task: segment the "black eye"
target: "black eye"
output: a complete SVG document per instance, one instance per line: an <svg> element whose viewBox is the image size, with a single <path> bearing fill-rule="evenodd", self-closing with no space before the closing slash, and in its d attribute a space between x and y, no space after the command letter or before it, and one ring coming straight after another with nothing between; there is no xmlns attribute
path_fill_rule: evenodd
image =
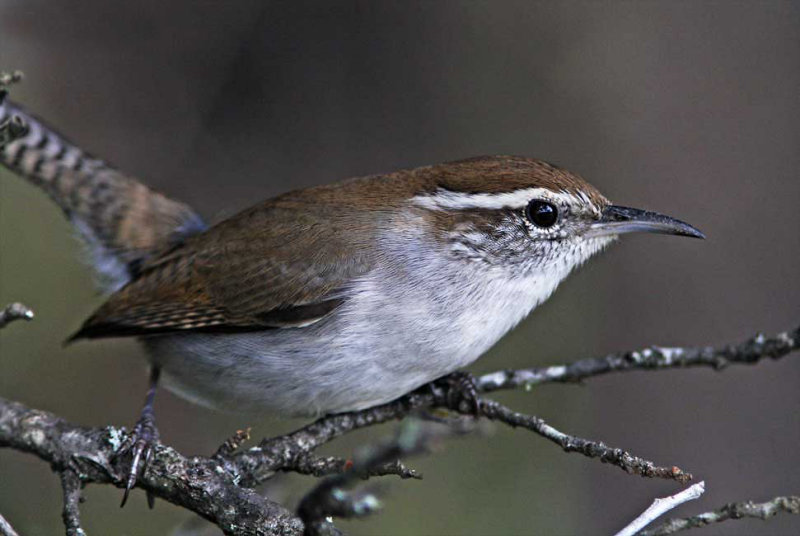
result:
<svg viewBox="0 0 800 536"><path fill-rule="evenodd" d="M558 218L558 211L555 205L546 201L538 200L533 200L526 206L526 216L534 225L544 228L548 228L554 225Z"/></svg>

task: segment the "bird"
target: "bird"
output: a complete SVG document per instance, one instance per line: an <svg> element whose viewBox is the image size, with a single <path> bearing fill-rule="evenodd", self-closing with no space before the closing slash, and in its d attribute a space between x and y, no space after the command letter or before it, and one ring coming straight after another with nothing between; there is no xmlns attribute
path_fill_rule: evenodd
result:
<svg viewBox="0 0 800 536"><path fill-rule="evenodd" d="M2 148L1 162L48 192L89 245L91 264L104 276L109 297L68 341L133 336L143 343L152 371L145 407L134 431L133 463L127 492L134 483L138 464L158 438L152 407L156 386L162 380L167 388L200 405L232 411L263 411L285 416L313 416L354 411L389 402L431 382L452 375L474 362L556 290L567 275L623 234L641 232L705 238L698 229L682 221L655 212L616 205L578 175L542 160L518 156L484 156L352 179L286 192L210 226L188 206L158 193L85 152L23 108L7 100L0 105L0 122L16 115L27 125L28 133Z"/></svg>

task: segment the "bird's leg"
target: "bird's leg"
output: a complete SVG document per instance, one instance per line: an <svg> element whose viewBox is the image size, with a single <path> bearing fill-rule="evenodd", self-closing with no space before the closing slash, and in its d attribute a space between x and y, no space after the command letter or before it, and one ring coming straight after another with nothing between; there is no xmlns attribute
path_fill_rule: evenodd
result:
<svg viewBox="0 0 800 536"><path fill-rule="evenodd" d="M150 377L149 387L140 416L129 438L129 446L122 452L131 452L131 464L123 497L120 507L125 505L131 490L136 482L140 467L143 473L151 460L154 446L159 442L159 434L155 423L154 406L155 395L160 372L159 367L153 366ZM150 508L154 507L154 496L147 491L147 500Z"/></svg>
<svg viewBox="0 0 800 536"><path fill-rule="evenodd" d="M476 417L480 416L481 410L476 379L472 374L464 371L456 371L433 382L434 386L441 387L445 389L445 401L449 409L462 413L466 412L470 410Z"/></svg>

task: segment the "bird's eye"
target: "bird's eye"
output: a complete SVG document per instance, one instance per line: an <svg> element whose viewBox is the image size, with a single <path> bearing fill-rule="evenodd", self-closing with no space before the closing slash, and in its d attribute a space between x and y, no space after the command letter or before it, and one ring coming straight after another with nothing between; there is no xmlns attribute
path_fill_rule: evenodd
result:
<svg viewBox="0 0 800 536"><path fill-rule="evenodd" d="M540 200L531 200L526 208L526 217L534 224L539 227L546 228L552 227L556 222L558 218L558 210L554 204Z"/></svg>

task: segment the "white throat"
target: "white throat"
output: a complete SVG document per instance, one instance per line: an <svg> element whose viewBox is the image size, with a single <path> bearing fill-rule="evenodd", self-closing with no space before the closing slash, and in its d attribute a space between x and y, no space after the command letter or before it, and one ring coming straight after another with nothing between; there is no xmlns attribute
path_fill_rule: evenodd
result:
<svg viewBox="0 0 800 536"><path fill-rule="evenodd" d="M610 242L611 238L581 240L567 248L568 255L536 269L522 270L454 257L452 253L427 240L393 236L383 239L384 259L395 258L354 285L345 310L349 320L364 327L363 336L383 338L387 351L394 347L404 352L417 348L420 354L417 361L435 376L449 373L474 361L553 293L561 281L575 268Z"/></svg>

